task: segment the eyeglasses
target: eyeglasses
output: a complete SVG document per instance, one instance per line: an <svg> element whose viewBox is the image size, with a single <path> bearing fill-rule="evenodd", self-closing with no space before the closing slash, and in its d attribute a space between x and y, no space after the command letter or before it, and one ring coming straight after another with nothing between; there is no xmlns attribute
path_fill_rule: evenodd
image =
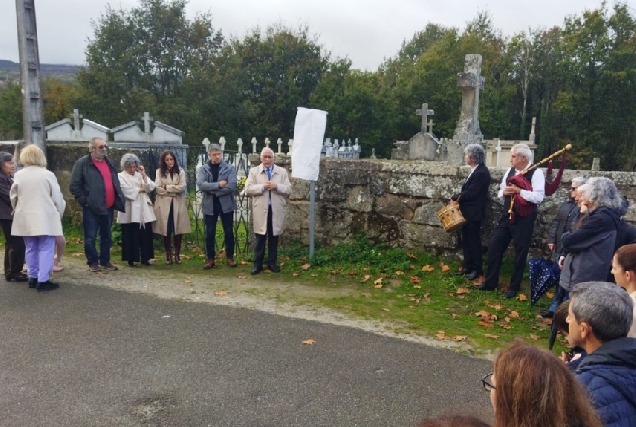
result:
<svg viewBox="0 0 636 427"><path fill-rule="evenodd" d="M570 191L574 191L577 190L577 187L570 187Z"/></svg>
<svg viewBox="0 0 636 427"><path fill-rule="evenodd" d="M107 145L99 145L101 146L97 146L95 147L99 150L106 150L108 148Z"/></svg>
<svg viewBox="0 0 636 427"><path fill-rule="evenodd" d="M490 382L490 378L492 377L493 373L493 372L486 374L481 380L483 386L485 391L489 392L497 388Z"/></svg>

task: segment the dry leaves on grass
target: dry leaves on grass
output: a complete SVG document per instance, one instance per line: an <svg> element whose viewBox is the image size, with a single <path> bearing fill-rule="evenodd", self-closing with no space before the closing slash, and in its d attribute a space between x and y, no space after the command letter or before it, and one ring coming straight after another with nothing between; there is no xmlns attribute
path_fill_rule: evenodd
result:
<svg viewBox="0 0 636 427"><path fill-rule="evenodd" d="M362 283L366 282L371 279L372 276L370 275L366 275L362 278L361 282L364 282Z"/></svg>
<svg viewBox="0 0 636 427"><path fill-rule="evenodd" d="M311 266L310 264L306 263L304 264L300 267L304 270L308 270Z"/></svg>
<svg viewBox="0 0 636 427"><path fill-rule="evenodd" d="M499 335L491 334L484 334L485 337L495 339L499 339Z"/></svg>
<svg viewBox="0 0 636 427"><path fill-rule="evenodd" d="M399 271L399 270L394 273L399 276L400 275L404 275L404 272L403 271Z"/></svg>
<svg viewBox="0 0 636 427"><path fill-rule="evenodd" d="M238 275L237 278L240 279L246 279L246 276L240 275Z"/></svg>
<svg viewBox="0 0 636 427"><path fill-rule="evenodd" d="M467 288L461 287L457 289L456 294L458 295L462 295L469 294L470 292Z"/></svg>
<svg viewBox="0 0 636 427"><path fill-rule="evenodd" d="M517 311L513 310L514 311L510 311L510 313L508 315L510 318L519 319L520 317L519 313Z"/></svg>
<svg viewBox="0 0 636 427"><path fill-rule="evenodd" d="M374 288L378 289L383 287L383 278L379 278L374 281Z"/></svg>
<svg viewBox="0 0 636 427"><path fill-rule="evenodd" d="M187 279L183 281L185 282L184 283L188 284L193 282L192 281L192 280Z"/></svg>
<svg viewBox="0 0 636 427"><path fill-rule="evenodd" d="M446 272L450 271L450 267L442 262L440 262L440 267L442 272Z"/></svg>
<svg viewBox="0 0 636 427"><path fill-rule="evenodd" d="M419 277L415 276L410 276L409 280L411 284L412 283L420 283L421 281L421 279Z"/></svg>
<svg viewBox="0 0 636 427"><path fill-rule="evenodd" d="M524 294L518 294L517 296L517 300L520 301L527 301L527 296Z"/></svg>
<svg viewBox="0 0 636 427"><path fill-rule="evenodd" d="M530 334L529 336L532 340L536 340L535 341L539 339L539 337L538 336L534 334Z"/></svg>
<svg viewBox="0 0 636 427"><path fill-rule="evenodd" d="M386 308L381 309L386 312L390 312L390 309Z"/></svg>
<svg viewBox="0 0 636 427"><path fill-rule="evenodd" d="M487 300L483 302L485 303L484 304L490 308L496 310L501 310L505 307L503 305L499 304L494 304Z"/></svg>
<svg viewBox="0 0 636 427"><path fill-rule="evenodd" d="M458 335L453 338L453 341L457 342L461 342L466 341L468 337L466 336L462 336Z"/></svg>
<svg viewBox="0 0 636 427"><path fill-rule="evenodd" d="M435 268L429 265L426 265L422 267L421 271L426 272L431 272L435 270Z"/></svg>
<svg viewBox="0 0 636 427"><path fill-rule="evenodd" d="M443 340L448 340L451 338L447 336L446 337L445 331L437 331L439 332L435 335L438 339Z"/></svg>
<svg viewBox="0 0 636 427"><path fill-rule="evenodd" d="M217 296L227 296L229 292L226 290L220 290L218 291L214 291L214 295Z"/></svg>
<svg viewBox="0 0 636 427"><path fill-rule="evenodd" d="M293 272L292 275L293 276L295 277L300 275L300 273L298 272Z"/></svg>

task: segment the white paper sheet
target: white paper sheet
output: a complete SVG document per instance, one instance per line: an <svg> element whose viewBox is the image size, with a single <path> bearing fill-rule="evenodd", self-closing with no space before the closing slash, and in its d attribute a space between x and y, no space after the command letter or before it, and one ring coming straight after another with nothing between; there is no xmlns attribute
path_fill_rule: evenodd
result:
<svg viewBox="0 0 636 427"><path fill-rule="evenodd" d="M294 137L291 154L292 166L291 177L314 181L318 181L320 157L326 126L327 112L322 110L298 107L294 131Z"/></svg>

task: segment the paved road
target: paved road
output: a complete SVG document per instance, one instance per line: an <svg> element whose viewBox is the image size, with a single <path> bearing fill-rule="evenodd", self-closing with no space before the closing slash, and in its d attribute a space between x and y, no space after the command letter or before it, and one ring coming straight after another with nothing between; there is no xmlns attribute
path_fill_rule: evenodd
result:
<svg viewBox="0 0 636 427"><path fill-rule="evenodd" d="M422 418L448 411L474 413L485 419L492 417L489 401L479 382L479 377L490 369L490 362L354 329L272 315L253 310L171 300L86 285L66 285L56 292L38 294L21 284L0 282L0 426L409 426L415 426ZM315 345L300 345L305 339L315 339Z"/></svg>

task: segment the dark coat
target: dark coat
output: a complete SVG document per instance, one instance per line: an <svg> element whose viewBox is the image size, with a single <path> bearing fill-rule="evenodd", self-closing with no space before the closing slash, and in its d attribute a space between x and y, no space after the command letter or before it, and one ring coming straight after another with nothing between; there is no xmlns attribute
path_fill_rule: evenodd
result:
<svg viewBox="0 0 636 427"><path fill-rule="evenodd" d="M560 286L569 291L574 284L590 281L605 281L610 271L617 233L620 223L620 218L615 210L605 207L601 207L589 213L586 220L580 228L572 232L565 232L562 237L562 247L565 257L560 278Z"/></svg>
<svg viewBox="0 0 636 427"><path fill-rule="evenodd" d="M13 178L0 170L0 220L12 220L13 218L12 211L13 213L13 208L10 199L10 190L13 183Z"/></svg>
<svg viewBox="0 0 636 427"><path fill-rule="evenodd" d="M555 252L558 253L562 252L562 247L561 238L564 232L572 232L573 218L578 217L579 208L576 202L572 197L570 199L561 204L561 205L554 220L551 222L548 236L547 243L553 243L556 245Z"/></svg>
<svg viewBox="0 0 636 427"><path fill-rule="evenodd" d="M485 218L486 208L488 197L488 189L491 179L488 167L483 164L479 164L463 185L460 193L453 195L452 200L459 200L459 204L460 210L464 218L468 221L480 221Z"/></svg>
<svg viewBox="0 0 636 427"><path fill-rule="evenodd" d="M90 158L90 154L78 159L73 168L69 186L69 190L81 206L90 208L97 215L105 215L109 212L106 207L105 194L105 187L102 175ZM110 170L115 192L115 196L114 209L121 212L125 212L125 200L121 190L117 172L111 161L107 158L105 158Z"/></svg>
<svg viewBox="0 0 636 427"><path fill-rule="evenodd" d="M606 427L631 427L636 426L636 338L619 338L605 344L592 353L583 358L575 372L576 378L584 384L592 398L593 403Z"/></svg>

